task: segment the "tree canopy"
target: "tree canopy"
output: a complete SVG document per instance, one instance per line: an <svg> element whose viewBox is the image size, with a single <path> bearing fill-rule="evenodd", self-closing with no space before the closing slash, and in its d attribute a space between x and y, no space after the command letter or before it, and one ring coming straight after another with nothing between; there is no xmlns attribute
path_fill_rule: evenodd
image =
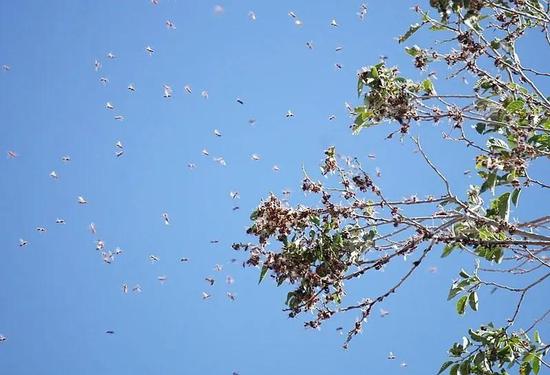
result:
<svg viewBox="0 0 550 375"><path fill-rule="evenodd" d="M398 67L388 65L385 59L358 72L357 91L360 101L350 112L353 119L352 132L361 136L375 125L387 128L390 141L413 142L418 154L441 182L429 196L398 199L387 196L361 164L360 158L340 157L335 146L326 150L321 168L322 179L310 176L304 169L303 192L318 197L318 204L293 206L271 193L250 216L251 224L247 231L256 241L248 243L234 243L233 248L249 252L247 265L260 268L260 282L269 275L277 285L288 284L291 288L286 297L286 310L291 318L313 311L314 318L305 322L306 327L317 328L336 315L355 312L356 318L349 328L344 344L346 349L354 337L363 330L373 308L397 292L430 254L436 253L453 263L453 253L464 252L472 256L469 264L456 264L457 277L449 288L448 300L456 304L456 312L461 315L468 310L477 311L483 303L478 292L483 288L514 293L517 301L497 321L469 329L460 340L451 344L447 360L440 367L439 373L462 374L506 374L513 370L523 374L539 374L541 367L550 367L546 358L550 346L542 341L536 327L550 312L541 311L538 319L526 327L514 327L526 295L539 293L539 298L547 298L550 257L550 217L546 210L548 200L541 202L537 217L522 218L520 197L539 188L547 199L549 186L542 177L531 175L533 163L547 163L550 152L550 99L543 91L550 74L527 66L521 59L521 43L536 43L546 49L550 47L549 2L530 0L430 0L428 10L416 5L419 22L407 28L397 41L407 45L419 31L433 34L428 46L406 45L404 49L417 69L428 72L428 78L418 81L402 76ZM467 150L475 150L476 156L472 163L479 178L467 191L457 190L423 147L418 132L424 124L446 126L442 142L458 142ZM347 286L383 269L401 258L412 258L409 269L382 293L355 301L346 300ZM440 92L435 82L437 72L448 69L447 80L457 81L455 92ZM472 77L475 82L459 86L462 74Z"/></svg>

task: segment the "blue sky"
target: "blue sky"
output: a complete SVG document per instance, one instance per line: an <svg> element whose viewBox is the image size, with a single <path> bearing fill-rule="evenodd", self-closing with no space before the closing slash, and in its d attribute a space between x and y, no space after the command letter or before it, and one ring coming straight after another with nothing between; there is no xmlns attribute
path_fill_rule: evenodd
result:
<svg viewBox="0 0 550 375"><path fill-rule="evenodd" d="M0 333L9 338L0 345L0 366L10 374L231 374L233 370L242 374L433 373L445 359L445 350L471 326L506 317L511 296L481 300L480 313L456 317L453 303L445 301L450 284L461 266L472 267L470 258L458 255L440 261L435 253L411 282L382 306L391 313L383 319L375 315L347 352L340 349L344 339L334 328L353 324L354 315L329 323L319 331L304 330L300 319L291 320L281 311L286 293L268 282L257 286L258 270L240 268L244 255L231 250L231 242L248 240L244 233L250 211L269 193L292 189L291 203L300 203L301 166L316 172L326 147L334 144L341 153L362 157L374 152L378 159L366 163L367 170L382 169L380 184L393 197L437 192L437 179L414 153L412 142L385 141L386 129L374 129L352 137L344 102L356 103L356 71L385 55L405 73L420 77L394 38L416 20L411 1L370 1L368 17L362 23L356 15L361 1L223 1L162 0L154 7L148 0L42 1L0 1L0 65L7 64L12 70L0 72L0 152L16 151L17 159L0 158L1 183L0 188ZM463 170L472 168L472 154L464 154L461 146L440 142L442 129L427 125L421 132L426 151L441 165L460 191L476 179L464 181ZM399 266L353 286L358 291L376 291L400 277ZM528 298L520 322L531 322L544 310L543 290ZM95 249L98 238L111 250L118 246L125 251L110 265L104 263ZM527 219L540 210L540 193L533 189L532 198L526 197L520 214ZM527 44L525 58L539 66L549 59ZM121 292L123 284L142 286L141 294ZM171 99L162 97L165 83L175 90ZM296 27L287 12L294 11L304 24ZM124 156L114 157L119 139L124 146ZM169 213L171 225L163 225L162 212ZM216 3L224 6L223 15L213 13ZM95 222L98 234L92 235L87 226ZM209 276L217 280L212 288L203 279ZM241 199L231 200L230 191L239 191ZM223 157L227 166L214 162L211 157ZM165 28L166 19L174 22L176 30ZM78 205L77 196L84 196L89 204ZM200 296L204 290L213 296L204 302ZM542 338L550 334L548 324L541 329ZM386 360L389 351L396 353L397 361ZM97 73L93 68L96 58L103 65ZM228 290L236 295L234 303L225 296ZM229 274L236 280L231 286L224 282ZM47 233L36 233L37 225L48 228ZM428 273L428 266L438 266L438 273ZM534 166L539 178L548 172ZM156 50L150 57L145 51L146 45ZM256 21L249 20L248 11L255 11ZM67 221L65 225L54 224L58 217ZM296 115L292 119L284 116L289 109ZM72 158L67 164L60 159L66 154ZM100 84L100 77L108 77L108 85ZM20 249L20 237L30 242ZM161 259L152 265L150 253ZM163 286L156 277L168 276ZM115 121L114 115L124 115L124 121ZM450 88L441 78L436 84ZM54 169L60 178L48 177ZM425 36L410 41L420 44ZM335 18L340 27L329 26ZM133 82L136 92L126 89ZM116 109L104 108L109 101ZM200 96L207 89L209 99Z"/></svg>

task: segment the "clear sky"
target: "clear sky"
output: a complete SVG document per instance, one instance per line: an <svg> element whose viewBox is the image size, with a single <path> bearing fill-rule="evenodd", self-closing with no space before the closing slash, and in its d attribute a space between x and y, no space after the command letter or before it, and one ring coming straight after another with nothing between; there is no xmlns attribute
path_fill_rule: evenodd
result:
<svg viewBox="0 0 550 375"><path fill-rule="evenodd" d="M341 153L364 158L369 152L378 155L365 166L383 171L378 183L393 197L437 192L437 179L414 153L412 144L384 140L387 131L374 129L353 137L344 102L356 103L356 71L385 55L405 73L418 76L395 38L416 20L411 1L371 1L365 21L357 19L360 1L258 1L162 0L155 6L148 0L17 0L0 2L0 65L9 65L12 70L0 72L0 152L15 151L17 158L0 157L0 333L8 339L0 344L0 371L4 374L238 374L428 374L436 372L453 340L459 340L468 327L507 317L511 296L481 294L480 313L457 317L452 302L446 302L447 291L462 264L471 268L471 260L458 254L441 261L435 253L412 280L382 306L391 312L384 319L375 314L347 351L340 349L344 339L334 328L353 324L355 316L325 324L320 331L305 330L300 319L291 320L281 311L286 293L267 281L257 285L259 271L239 266L245 256L230 249L231 242L250 240L244 234L250 212L271 191L292 190L291 202L299 203L303 196L299 190L302 165L314 174L327 147L334 144ZM440 142L442 129L428 126L422 131L426 149L462 189L478 180L464 181L463 170L472 168L472 154L462 154L462 147ZM353 287L366 296L397 280L403 269L390 269ZM544 290L529 297L519 323L532 321L546 308ZM103 240L108 251L120 247L124 252L107 265L96 250L96 240ZM540 212L541 201L525 199L522 216ZM527 46L524 53L536 64L550 59ZM173 87L172 98L163 98L163 84ZM293 11L304 24L298 28L287 12ZM124 155L115 157L117 140L122 142ZM550 336L548 323L540 328L543 339ZM170 225L163 224L163 212L170 216ZM395 361L386 360L390 350L398 357ZM216 4L222 4L224 13L213 12ZM238 191L241 199L231 199L230 191ZM164 21L171 20L177 28L168 29ZM97 228L95 236L88 228L93 221ZM98 72L93 68L96 58L102 64ZM228 274L236 280L232 285L225 283ZM128 295L121 292L124 283L130 287ZM284 117L289 109L296 115L292 119ZM427 272L430 266L438 266L438 273ZM83 196L88 204L79 204L76 197ZM236 301L228 300L226 292L234 293ZM212 160L222 156L227 166ZM216 278L212 287L203 278ZM36 227L47 227L46 233L36 232ZM256 21L250 20L249 11L255 11ZM138 283L142 293L130 291ZM154 51L151 56L144 50L149 45ZM30 242L20 248L19 238ZM410 43L423 42L420 35ZM160 259L152 264L151 253ZM159 275L168 278L161 286ZM204 301L201 292L212 294ZM334 18L340 26L329 26Z"/></svg>

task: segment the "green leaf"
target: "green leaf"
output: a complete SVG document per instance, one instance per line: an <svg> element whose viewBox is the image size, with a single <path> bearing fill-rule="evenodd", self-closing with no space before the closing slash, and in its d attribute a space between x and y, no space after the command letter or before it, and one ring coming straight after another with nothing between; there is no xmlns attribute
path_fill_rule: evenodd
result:
<svg viewBox="0 0 550 375"><path fill-rule="evenodd" d="M532 362L532 361L535 357L535 352L529 352L524 356L523 361L524 362Z"/></svg>
<svg viewBox="0 0 550 375"><path fill-rule="evenodd" d="M494 261L498 264L500 264L504 256L504 252L502 248L499 247L494 251L493 256Z"/></svg>
<svg viewBox="0 0 550 375"><path fill-rule="evenodd" d="M477 277L470 277L469 279L465 279L457 283L453 283L449 292L448 299L446 300L450 300L452 299L461 292L467 287L477 283L480 281Z"/></svg>
<svg viewBox="0 0 550 375"><path fill-rule="evenodd" d="M357 89L358 97L360 97L362 93L364 85L365 84L362 77L359 77L357 85Z"/></svg>
<svg viewBox="0 0 550 375"><path fill-rule="evenodd" d="M377 235L377 231L375 227L374 229L370 229L369 232L364 235L363 236L363 240L366 241L372 241L375 237Z"/></svg>
<svg viewBox="0 0 550 375"><path fill-rule="evenodd" d="M436 93L434 86L431 80L429 79L424 79L426 80L422 81L422 87L426 94L429 95L435 95Z"/></svg>
<svg viewBox="0 0 550 375"><path fill-rule="evenodd" d="M464 23L470 27L475 29L478 31L482 31L483 29L479 26L479 22L482 18L477 14L475 14L471 12L467 12L465 16L465 18Z"/></svg>
<svg viewBox="0 0 550 375"><path fill-rule="evenodd" d="M370 72L372 77L376 79L380 78L379 77L379 74L377 69L376 66L372 66Z"/></svg>
<svg viewBox="0 0 550 375"><path fill-rule="evenodd" d="M468 361L464 361L460 366L460 375L468 375L471 373L470 370L470 364Z"/></svg>
<svg viewBox="0 0 550 375"><path fill-rule="evenodd" d="M450 289L447 300L449 300L448 301L452 299L462 291L463 291L463 287L455 287L453 283L453 287Z"/></svg>
<svg viewBox="0 0 550 375"><path fill-rule="evenodd" d="M494 193L495 185L496 187L497 177L497 173L495 172L491 172L487 177L487 178L480 188L480 193L482 193L488 190L489 190Z"/></svg>
<svg viewBox="0 0 550 375"><path fill-rule="evenodd" d="M518 201L520 196L521 190L521 188L514 190L511 195L511 200L515 207L516 206L517 208L518 204Z"/></svg>
<svg viewBox="0 0 550 375"><path fill-rule="evenodd" d="M284 246L287 247L289 244L288 238L285 234L284 236L282 236L281 240Z"/></svg>
<svg viewBox="0 0 550 375"><path fill-rule="evenodd" d="M295 294L296 293L291 291L291 292L288 293L287 296L285 303L287 305L288 305L290 300L294 297Z"/></svg>
<svg viewBox="0 0 550 375"><path fill-rule="evenodd" d="M469 296L463 296L457 301L456 306L457 313L460 315L463 315L465 311L466 301L467 303L468 297Z"/></svg>
<svg viewBox="0 0 550 375"><path fill-rule="evenodd" d="M405 49L406 53L413 57L415 57L420 54L421 50L417 45L415 45L411 47L406 47Z"/></svg>
<svg viewBox="0 0 550 375"><path fill-rule="evenodd" d="M475 126L476 131L480 134L483 134L486 128L486 124L481 122L478 122Z"/></svg>
<svg viewBox="0 0 550 375"><path fill-rule="evenodd" d="M533 144L538 147L542 147L548 149L550 149L550 135L546 134L537 134L528 139L528 143Z"/></svg>
<svg viewBox="0 0 550 375"><path fill-rule="evenodd" d="M258 217L259 213L257 209L253 211L250 216L250 220L256 220Z"/></svg>
<svg viewBox="0 0 550 375"><path fill-rule="evenodd" d="M344 243L342 235L339 233L337 233L333 238L334 243L338 246L341 247L345 244Z"/></svg>
<svg viewBox="0 0 550 375"><path fill-rule="evenodd" d="M398 38L398 42L401 43L405 41L411 37L415 32L419 30L422 25L416 23L412 25L411 25L405 34L401 36Z"/></svg>
<svg viewBox="0 0 550 375"><path fill-rule="evenodd" d="M510 345L506 345L502 349L498 351L497 355L501 361L507 362L509 363L513 363L515 359L514 351Z"/></svg>
<svg viewBox="0 0 550 375"><path fill-rule="evenodd" d="M499 216L505 220L508 221L510 206L510 193L509 192L502 194L498 199L498 208Z"/></svg>
<svg viewBox="0 0 550 375"><path fill-rule="evenodd" d="M451 254L454 249L455 249L457 245L455 244L447 244L444 248L441 256L442 258L446 257Z"/></svg>
<svg viewBox="0 0 550 375"><path fill-rule="evenodd" d="M536 374L534 375L538 375L540 370L540 354L538 355L536 355L531 362L531 364L533 367L533 372Z"/></svg>
<svg viewBox="0 0 550 375"><path fill-rule="evenodd" d="M452 347L448 350L450 356L451 355L453 357L460 357L465 353L465 349L464 348L461 344L457 343L454 343Z"/></svg>
<svg viewBox="0 0 550 375"><path fill-rule="evenodd" d="M320 218L317 216L311 216L310 219L311 222L318 226L320 225Z"/></svg>
<svg viewBox="0 0 550 375"><path fill-rule="evenodd" d="M530 374L532 367L531 369L531 365L529 362L525 362L525 361L520 365L519 374L522 375L526 375Z"/></svg>
<svg viewBox="0 0 550 375"><path fill-rule="evenodd" d="M540 368L541 359L539 355L536 355L531 362L533 371L536 374L534 375L538 375Z"/></svg>
<svg viewBox="0 0 550 375"><path fill-rule="evenodd" d="M523 109L525 104L525 103L523 100L519 99L511 102L506 106L506 110L509 112L514 113L519 111Z"/></svg>
<svg viewBox="0 0 550 375"><path fill-rule="evenodd" d="M459 365L458 363L454 365L450 370L449 374L452 375L459 375L459 371L460 363Z"/></svg>
<svg viewBox="0 0 550 375"><path fill-rule="evenodd" d="M535 330L533 337L533 338L536 343L540 345L542 342L542 341L539 334L538 330Z"/></svg>
<svg viewBox="0 0 550 375"><path fill-rule="evenodd" d="M474 291L469 295L468 300L469 304L472 310L477 311L478 311L479 303L477 292Z"/></svg>
<svg viewBox="0 0 550 375"><path fill-rule="evenodd" d="M496 138L489 138L487 142L487 147L497 151L501 150L504 151L510 151L508 144L504 141L500 139Z"/></svg>
<svg viewBox="0 0 550 375"><path fill-rule="evenodd" d="M354 124L355 122L355 126L362 126L365 122L364 118L363 117L363 112L362 112L357 115Z"/></svg>
<svg viewBox="0 0 550 375"><path fill-rule="evenodd" d="M481 351L477 353L474 358L474 364L478 366L484 361L485 357L485 353L482 351Z"/></svg>
<svg viewBox="0 0 550 375"><path fill-rule="evenodd" d="M471 277L464 269L461 269L461 270L459 274L462 278L467 279Z"/></svg>
<svg viewBox="0 0 550 375"><path fill-rule="evenodd" d="M487 212L487 216L498 216L507 222L508 220L510 208L510 197L511 195L508 191L491 202L490 208Z"/></svg>
<svg viewBox="0 0 550 375"><path fill-rule="evenodd" d="M440 369L438 373L436 374L439 375L444 372L447 368L453 364L453 361L448 361L444 363L443 364Z"/></svg>
<svg viewBox="0 0 550 375"><path fill-rule="evenodd" d="M258 284L260 284L265 277L269 268L264 264L262 267L260 274L260 276Z"/></svg>

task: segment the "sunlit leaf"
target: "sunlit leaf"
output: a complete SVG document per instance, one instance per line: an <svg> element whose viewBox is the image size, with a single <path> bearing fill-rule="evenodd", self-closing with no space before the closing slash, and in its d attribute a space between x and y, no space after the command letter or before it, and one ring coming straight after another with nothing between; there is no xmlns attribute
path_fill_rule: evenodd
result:
<svg viewBox="0 0 550 375"><path fill-rule="evenodd" d="M506 110L511 113L515 113L519 111L524 108L525 103L523 100L519 99L511 102L506 106Z"/></svg>
<svg viewBox="0 0 550 375"><path fill-rule="evenodd" d="M496 138L490 138L487 142L487 147L493 149L497 151L502 150L506 151L510 151L508 144L504 141L500 139Z"/></svg>
<svg viewBox="0 0 550 375"><path fill-rule="evenodd" d="M268 269L267 265L263 265L261 270L260 275L259 282L257 283L261 283L262 281L265 277L267 273Z"/></svg>
<svg viewBox="0 0 550 375"><path fill-rule="evenodd" d="M416 45L415 45L411 47L405 47L405 49L406 53L413 57L415 57L421 53L421 49Z"/></svg>
<svg viewBox="0 0 550 375"><path fill-rule="evenodd" d="M458 245L454 244L447 244L444 248L441 256L442 258L446 257L451 254L454 249Z"/></svg>
<svg viewBox="0 0 550 375"><path fill-rule="evenodd" d="M460 366L459 371L460 375L468 375L471 373L470 370L470 364L468 361L464 361Z"/></svg>
<svg viewBox="0 0 550 375"><path fill-rule="evenodd" d="M538 375L540 368L541 359L539 355L536 355L533 359L531 363L532 365L532 369L535 375Z"/></svg>
<svg viewBox="0 0 550 375"><path fill-rule="evenodd" d="M460 315L463 315L465 311L466 301L467 303L468 297L469 296L463 296L457 301L456 306L457 313Z"/></svg>
<svg viewBox="0 0 550 375"><path fill-rule="evenodd" d="M452 375L462 375L459 372L459 370L460 364L455 364L455 365L451 367L449 374Z"/></svg>
<svg viewBox="0 0 550 375"><path fill-rule="evenodd" d="M412 25L411 25L405 34L404 34L398 38L398 42L401 43L405 41L411 37L415 32L419 30L422 25L417 23L416 23Z"/></svg>
<svg viewBox="0 0 550 375"><path fill-rule="evenodd" d="M515 207L516 206L517 208L519 198L521 191L521 189L519 188L513 191L511 195L511 200Z"/></svg>
<svg viewBox="0 0 550 375"><path fill-rule="evenodd" d="M429 79L424 79L426 80L422 81L422 87L426 94L429 95L435 95L436 93L432 81Z"/></svg>
<svg viewBox="0 0 550 375"><path fill-rule="evenodd" d="M452 299L462 291L463 291L463 288L461 287L454 287L450 289L447 300L451 300Z"/></svg>
<svg viewBox="0 0 550 375"><path fill-rule="evenodd" d="M438 375L439 375L444 372L447 368L453 364L453 361L448 361L444 363L443 364L437 374Z"/></svg>
<svg viewBox="0 0 550 375"><path fill-rule="evenodd" d="M475 126L476 131L480 134L483 134L486 128L486 124L481 122L477 122Z"/></svg>
<svg viewBox="0 0 550 375"><path fill-rule="evenodd" d="M491 172L493 173L489 173L485 181L482 185L480 189L480 193L482 193L488 190L489 190L494 193L494 189L496 185L497 180L497 176L496 172Z"/></svg>
<svg viewBox="0 0 550 375"><path fill-rule="evenodd" d="M474 291L469 295L468 300L469 304L473 311L478 311L479 303L479 301L477 293Z"/></svg>
<svg viewBox="0 0 550 375"><path fill-rule="evenodd" d="M501 218L506 221L508 221L510 206L510 199L511 193L507 192L494 199L491 203L490 208L487 212L488 216L497 216Z"/></svg>
<svg viewBox="0 0 550 375"><path fill-rule="evenodd" d="M534 335L533 333L533 338L536 343L540 345L542 342L541 337L540 339L540 335L538 331L539 330L535 330Z"/></svg>
<svg viewBox="0 0 550 375"><path fill-rule="evenodd" d="M531 365L529 362L525 362L525 361L521 363L519 370L519 374L522 375L529 375L532 369Z"/></svg>
<svg viewBox="0 0 550 375"><path fill-rule="evenodd" d="M460 273L459 271L459 276L463 278L467 279L471 277L464 269L461 269Z"/></svg>

